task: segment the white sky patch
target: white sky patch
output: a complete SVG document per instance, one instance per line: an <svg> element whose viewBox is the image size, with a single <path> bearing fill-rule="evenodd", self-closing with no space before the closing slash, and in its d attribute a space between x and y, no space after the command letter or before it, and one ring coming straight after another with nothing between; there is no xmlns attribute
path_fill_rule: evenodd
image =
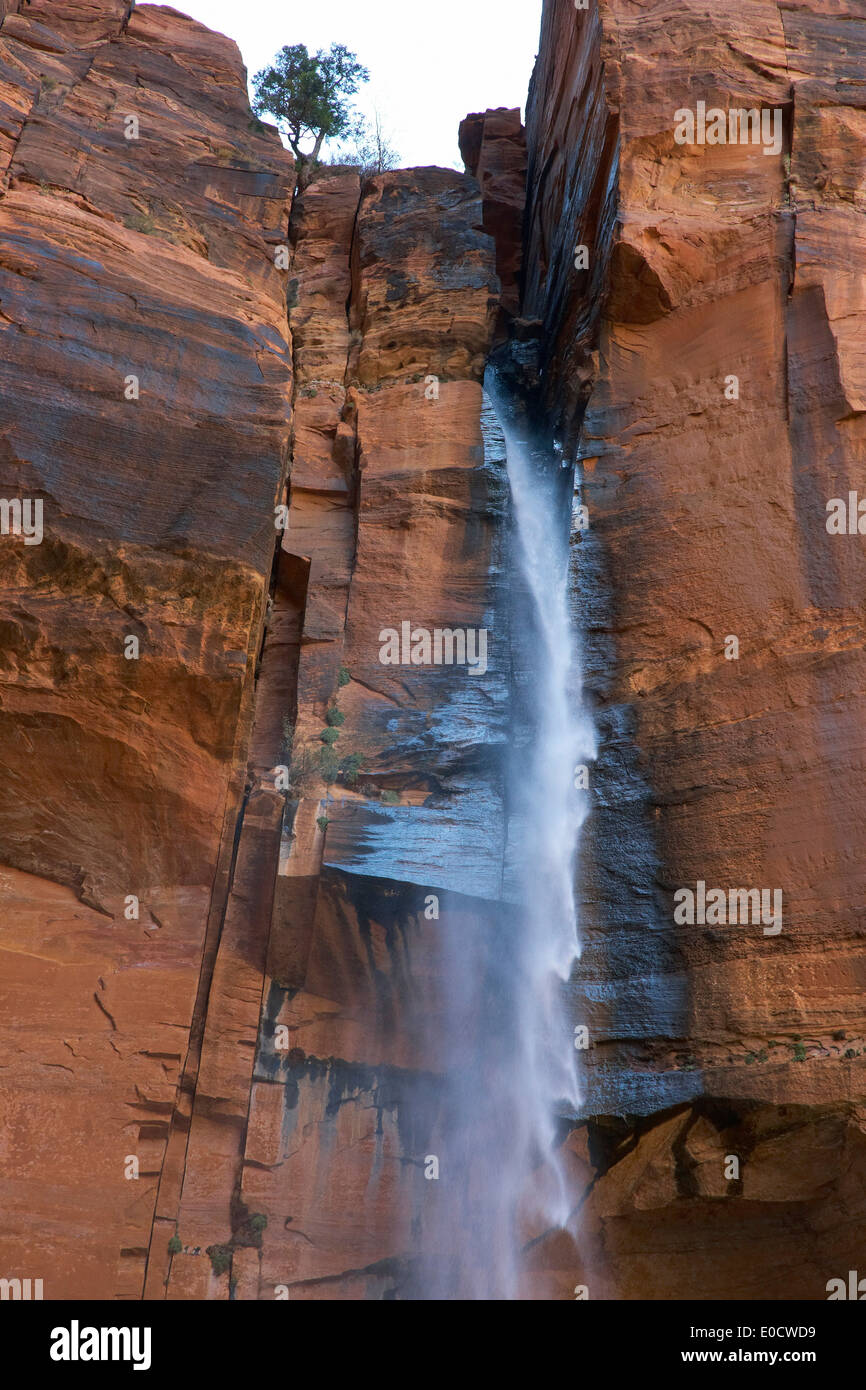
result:
<svg viewBox="0 0 866 1390"><path fill-rule="evenodd" d="M174 0L173 7L237 41L250 76L268 64L281 46L304 42L310 51L328 48L332 42L344 43L370 71L370 82L359 92L354 104L369 118L377 108L386 134L398 152L402 167L433 164L463 170L457 140L459 122L467 113L500 106L524 108L538 42L542 0L436 0L428 4L413 0L325 0L302 5L268 0Z"/></svg>

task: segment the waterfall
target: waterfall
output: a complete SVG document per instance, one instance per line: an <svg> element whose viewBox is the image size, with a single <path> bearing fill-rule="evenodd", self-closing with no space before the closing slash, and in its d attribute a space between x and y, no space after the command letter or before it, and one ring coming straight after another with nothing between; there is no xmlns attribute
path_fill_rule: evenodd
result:
<svg viewBox="0 0 866 1390"><path fill-rule="evenodd" d="M575 888L580 830L588 812L588 796L578 772L596 758L594 729L584 706L574 620L570 608L572 511L575 474L548 445L539 446L492 371L485 382L505 439L514 528L514 562L519 593L512 636L515 670L523 679L525 733L512 762L511 777L515 830L511 834L514 888L520 905L516 966L518 1031L515 1041L515 1083L526 1110L522 1162L525 1170L537 1161L531 1186L538 1223L563 1227L569 1214L568 1194L556 1147L557 1117L574 1117L582 1103L577 1058L564 1003L564 988L581 953Z"/></svg>
<svg viewBox="0 0 866 1390"><path fill-rule="evenodd" d="M446 1116L442 1129L449 1176L438 1197L435 1272L427 1274L426 1298L517 1299L521 1298L521 1252L531 1240L566 1225L570 1206L558 1142L581 1103L576 1049L563 996L581 950L574 888L580 828L588 810L588 793L577 786L576 770L595 758L594 732L582 702L580 671L569 599L573 469L564 468L554 449L537 445L493 373L488 373L485 389L505 444L511 503L509 566L513 598L511 620L514 721L508 773L508 837L505 900L474 932L443 923L443 944L449 987L445 1051Z"/></svg>

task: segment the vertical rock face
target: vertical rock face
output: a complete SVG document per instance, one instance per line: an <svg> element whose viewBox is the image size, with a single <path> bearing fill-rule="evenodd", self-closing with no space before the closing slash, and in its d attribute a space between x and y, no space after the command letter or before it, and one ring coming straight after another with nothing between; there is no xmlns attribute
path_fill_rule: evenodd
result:
<svg viewBox="0 0 866 1390"><path fill-rule="evenodd" d="M506 335L509 320L518 314L520 302L520 280L523 256L523 220L526 186L526 142L519 109L500 109L468 115L460 125L459 134L460 149L467 171L478 179L482 191L484 228L495 239L497 272L501 283L501 311L498 337Z"/></svg>
<svg viewBox="0 0 866 1390"><path fill-rule="evenodd" d="M274 512L288 457L291 368L284 276L275 269L273 245L285 239L293 167L275 134L252 124L236 46L170 10L94 2L28 5L7 13L0 30L0 79L4 106L0 216L0 498L42 507L42 543L5 529L0 539L0 736L4 776L0 790L0 951L2 955L3 1273L45 1272L45 1297L139 1295L166 1135L189 1039L207 925L218 918L227 872L219 850L224 816L233 831L243 773L256 658L275 541ZM140 1177L133 1181L126 1156L138 1160Z"/></svg>
<svg viewBox="0 0 866 1390"><path fill-rule="evenodd" d="M293 168L274 133L251 118L236 47L169 9L85 2L7 7L0 33L2 100L0 492L7 502L0 548L0 734L7 773L0 799L0 948L3 954L4 1213L0 1273L43 1278L46 1297L379 1297L404 1286L424 1189L423 1158L437 1111L430 1042L442 989L434 921L424 918L425 899L438 893L457 924L483 919L501 886L504 821L499 754L506 738L507 636L500 625L479 683L463 668L384 664L382 630L480 629L501 606L502 459L484 445L481 379L499 304L493 241L484 233L478 183L448 170L401 171L361 184L355 170L323 170L291 207ZM16 534L32 512L39 501L45 534Z"/></svg>
<svg viewBox="0 0 866 1390"><path fill-rule="evenodd" d="M242 1155L214 1204L212 1152L218 1128L211 1110L193 1117L192 1145L198 1124L202 1179L188 1203L189 1163L178 1227L186 1244L232 1246L232 1273L215 1274L196 1257L175 1256L168 1293L226 1296L230 1279L240 1278L236 1296L347 1299L392 1296L405 1287L426 1194L423 1167L438 1102L429 1041L441 992L436 923L423 914L431 890L469 923L485 909L469 895L496 895L501 881L502 795L495 763L477 740L504 741L503 649L490 651L490 672L476 695L466 671L383 665L383 629L481 627L496 598L496 540L503 504L501 474L484 458L481 377L497 305L492 243L483 233L477 184L448 170L427 169L380 175L360 189L354 171L323 171L296 202L293 219L295 306L292 312L298 381L289 517L280 557L288 575L307 575L287 812L263 972L256 988L263 1005L259 1028L237 1042L257 1042ZM337 737L331 746L319 737L329 727ZM236 1095L246 1097L246 1073Z"/></svg>
<svg viewBox="0 0 866 1390"><path fill-rule="evenodd" d="M504 451L480 384L492 345L579 466L573 596L601 746L581 875L584 957L573 990L574 1022L590 1024L586 1114L563 1141L579 1228L570 1235L525 1227L527 1296L568 1299L582 1280L596 1297L824 1298L827 1280L855 1267L865 1231L862 866L852 850L864 793L861 535L856 527L864 410L862 178L866 20L828 0L750 0L709 16L683 0L547 2L524 134L517 110L469 115L459 132L468 174L431 168L378 175L323 167L301 193L276 133L252 119L236 46L170 9L112 0L0 2L0 1042L0 1277L43 1278L46 1297L367 1299L424 1296L449 1210L424 1168L453 1136L453 1020L469 1038L510 937L509 870L518 834L505 785L505 749L520 736L520 643L512 657ZM674 893L698 887L782 892L781 922L674 921ZM678 143L679 118L699 105L780 113L762 143ZM833 534L824 523L833 497L856 534ZM435 633L459 659L430 659Z"/></svg>
<svg viewBox="0 0 866 1390"><path fill-rule="evenodd" d="M851 1259L865 1227L861 1111L864 1092L863 865L852 850L864 794L863 537L827 534L827 502L857 489L862 463L862 170L866 20L829 3L750 3L704 14L687 3L641 6L605 0L580 14L568 0L548 0L528 112L529 200L524 316L539 320L545 406L562 438L580 451L580 496L590 521L576 550L575 585L603 749L596 771L579 1016L591 1019L590 1108L598 1115L647 1115L638 1125L599 1121L590 1145L602 1174L584 1217L599 1280L613 1294L646 1296L645 1259L654 1254L656 1296L687 1297L697 1275L704 1297L825 1297L824 1286ZM710 888L781 890L783 924L674 923L674 892ZM679 114L698 105L729 109L777 112L767 143L677 143ZM727 1153L741 1156L742 1187L718 1180ZM788 1239L802 1252L796 1292L781 1251Z"/></svg>

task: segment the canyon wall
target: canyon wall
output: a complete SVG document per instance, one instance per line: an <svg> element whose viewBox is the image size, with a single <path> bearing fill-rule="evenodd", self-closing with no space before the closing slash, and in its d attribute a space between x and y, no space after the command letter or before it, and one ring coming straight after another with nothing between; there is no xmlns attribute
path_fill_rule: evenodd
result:
<svg viewBox="0 0 866 1390"><path fill-rule="evenodd" d="M477 181L449 170L400 171L364 184L354 169L321 170L292 207L295 171L274 130L252 117L236 46L170 9L93 2L7 6L0 34L5 121L0 306L3 328L2 493L43 507L44 537L3 534L2 740L7 773L0 801L4 1274L43 1279L46 1298L390 1297L414 1250L417 1222L436 1222L423 1161L439 1110L435 1058L443 984L434 912L448 911L454 931L488 926L501 882L505 834L500 754L507 737L508 646L501 627L482 682L452 668L391 668L381 662L381 629L478 627L501 605L505 459L484 429L481 379L500 303Z"/></svg>
<svg viewBox="0 0 866 1390"><path fill-rule="evenodd" d="M317 1299L391 1298L410 1287L420 1225L435 1220L435 1185L425 1180L424 1163L441 1111L435 1041L444 986L438 914L471 931L501 887L504 828L500 779L488 746L506 738L502 644L477 692L464 671L383 666L381 631L477 625L497 599L498 545L504 502L502 460L488 459L482 435L482 373L498 301L492 242L483 232L477 183L450 170L424 169L375 176L361 190L356 170L322 169L297 199L292 220L291 314L296 370L290 502L257 700L257 712L283 710L283 722L262 719L258 765L289 784L284 816L262 783L262 809L244 861L244 822L236 872L238 906L220 940L179 1203L160 1212L166 1228L155 1235L154 1255L176 1227L183 1249L172 1257L167 1296ZM288 722L282 656L290 630L295 644L296 693ZM166 1274L152 1259L154 1296ZM435 899L437 920L424 910Z"/></svg>
<svg viewBox="0 0 866 1390"><path fill-rule="evenodd" d="M523 256L523 221L526 198L526 144L520 109L502 109L470 114L461 122L458 133L460 149L467 171L477 179L481 187L484 229L493 237L496 249L496 268L500 283L500 311L495 342L503 341L511 331L520 308L520 286Z"/></svg>
<svg viewBox="0 0 866 1390"><path fill-rule="evenodd" d="M276 134L251 120L241 59L236 46L171 10L114 3L34 3L7 9L0 31L3 184L0 199L0 495L42 504L44 535L39 545L9 533L0 540L0 735L5 773L0 791L0 978L2 1029L2 1264L8 1275L44 1277L45 1296L140 1297L157 1187L182 1072L191 1064L200 1012L203 950L219 930L245 773L256 664L275 547L274 512L287 467L292 368L283 275L274 266L274 247L285 239L294 169Z"/></svg>
<svg viewBox="0 0 866 1390"><path fill-rule="evenodd" d="M46 1298L387 1300L428 1296L452 1258L481 1260L458 1221L454 1183L430 1181L430 1157L461 1154L449 1077L476 1047L508 960L515 826L505 773L530 675L512 655L510 517L503 440L481 388L489 352L577 473L571 599L600 747L578 873L584 955L568 994L574 1023L589 1025L584 1115L561 1128L573 1210L568 1230L525 1229L523 1296L612 1298L824 1298L826 1281L855 1267L866 1228L864 1181L864 971L856 826L864 792L860 536L827 533L825 503L857 488L863 441L863 84L866 6L751 0L712 14L686 1L546 0L525 133L515 110L474 113L460 126L467 171L319 169L302 190L276 132L251 116L237 47L169 8L107 0L0 0L0 497L41 507L43 535L0 535L0 1276L43 1279ZM781 890L783 926L674 923L674 892L697 885ZM780 110L780 146L677 144L675 112L698 104ZM408 631L486 630L485 673L382 655Z"/></svg>
<svg viewBox="0 0 866 1390"><path fill-rule="evenodd" d="M522 316L532 327L544 414L579 462L576 502L589 510L574 547L574 602L601 745L581 881L584 955L574 997L575 1020L589 1024L587 1137L596 1181L582 1214L591 1296L822 1298L827 1280L855 1264L865 1229L863 866L855 848L864 793L863 547L859 535L828 535L826 503L856 490L863 464L863 153L866 136L866 6L762 0L717 8L602 0L580 13L569 0L548 0L527 114L529 165ZM782 890L782 926L674 923L674 892L710 887ZM676 142L677 111L705 107L777 110L779 145ZM740 1157L739 1180L724 1179L725 1155Z"/></svg>

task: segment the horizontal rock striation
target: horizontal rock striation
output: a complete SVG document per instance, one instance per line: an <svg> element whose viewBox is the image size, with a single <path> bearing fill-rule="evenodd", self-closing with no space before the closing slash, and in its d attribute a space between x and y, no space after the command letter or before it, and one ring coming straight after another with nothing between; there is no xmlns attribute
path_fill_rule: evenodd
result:
<svg viewBox="0 0 866 1390"><path fill-rule="evenodd" d="M523 223L526 189L526 142L519 109L500 109L468 115L460 124L459 135L460 148L467 171L477 178L481 187L484 229L494 238L496 249L496 266L501 286L496 342L506 338L512 321L519 314L523 248Z"/></svg>
<svg viewBox="0 0 866 1390"><path fill-rule="evenodd" d="M430 892L456 925L482 921L501 885L504 820L495 748L505 740L506 641L490 652L490 670L476 693L465 671L382 665L382 629L480 626L497 606L498 536L504 503L501 462L484 454L481 376L498 303L492 243L481 231L481 205L473 179L431 168L376 176L360 191L355 171L322 170L297 199L292 221L296 406L289 509L279 565L304 591L294 722L285 731L289 792L270 918L262 921L245 1029L234 1036L235 1076L222 1086L241 1131L240 1148L224 1138L226 1107L212 1089L197 1099L190 1144L200 1156L195 1173L188 1162L178 1225L186 1250L221 1246L232 1253L225 1270L182 1252L173 1259L169 1296L267 1298L344 1299L392 1297L407 1286L431 1189L422 1172L440 1101L433 1042L444 987L439 925L423 912ZM217 1187L212 1153L220 1142L226 1170ZM212 992L207 1025L220 1027Z"/></svg>
<svg viewBox="0 0 866 1390"><path fill-rule="evenodd" d="M597 1240L588 1264L611 1297L694 1297L696 1259L702 1297L824 1298L826 1280L847 1268L866 1221L862 1144L864 1037L863 867L853 849L864 793L863 538L827 533L827 503L857 488L862 452L862 208L866 19L827 2L735 4L709 15L686 3L641 6L605 0L581 14L566 0L548 0L527 117L529 164L524 318L538 321L542 402L560 437L579 453L579 501L590 519L575 548L575 599L585 634L585 669L601 737L583 904L585 951L574 1011L595 1038L588 1060L590 1147L599 1177L583 1216ZM782 930L725 922L674 923L675 892L718 887L782 891ZM680 113L699 104L724 110L767 112L767 142L678 143ZM718 1181L726 1153L741 1155L742 1185Z"/></svg>
<svg viewBox="0 0 866 1390"><path fill-rule="evenodd" d="M0 480L8 500L43 504L44 536L2 535L0 723L8 772L0 805L4 1033L3 1108L23 1117L10 1131L4 1176L3 1269L51 1268L45 1296L161 1298L385 1297L407 1286L429 1195L422 1164L440 1107L436 1043L444 1001L441 933L424 907L437 900L456 932L489 932L503 876L505 813L501 757L508 735L509 654L502 542L506 493L501 448L480 385L499 307L499 283L476 180L444 169L401 171L361 183L354 169L321 169L294 200L294 169L273 131L251 118L235 46L171 10L106 2L8 8L0 33L3 90L0 306L4 336ZM475 681L466 664L385 664L382 631L491 635ZM56 1146L72 1155L57 1183Z"/></svg>
<svg viewBox="0 0 866 1390"><path fill-rule="evenodd" d="M294 169L275 132L252 121L237 47L171 10L114 3L46 4L35 2L6 10L0 32L2 194L0 208L0 497L42 507L41 544L9 529L0 537L0 737L5 773L0 791L0 952L2 956L3 1274L38 1266L47 1297L140 1297L165 1141L190 1043L206 935L218 930L245 767L256 665L275 544L274 515L287 464L292 371L283 274L275 267L274 248L285 240Z"/></svg>
<svg viewBox="0 0 866 1390"><path fill-rule="evenodd" d="M854 848L864 794L860 487L864 413L862 171L866 18L829 0L742 0L709 15L684 0L547 1L526 120L505 108L467 116L459 132L467 174L432 167L363 177L352 167L319 167L301 187L275 131L252 118L238 49L172 9L113 0L0 0L0 1114L0 1277L43 1279L46 1299L413 1299L473 1278L485 1256L461 1223L484 1164L449 1183L428 1181L431 1158L477 1160L459 1127L500 1135L492 1108L508 1011L521 828L507 773L532 721L532 653L524 649L502 435L481 383L490 353L577 470L571 595L600 746L579 872L584 956L569 993L574 1022L590 1026L585 1111L559 1130L574 1221L547 1231L520 1201L523 1298L684 1298L815 1299L857 1263L865 1231L863 869ZM782 893L779 922L676 921L676 894L716 889ZM700 141L713 108L757 113L754 141ZM834 497L847 530L827 529Z"/></svg>

